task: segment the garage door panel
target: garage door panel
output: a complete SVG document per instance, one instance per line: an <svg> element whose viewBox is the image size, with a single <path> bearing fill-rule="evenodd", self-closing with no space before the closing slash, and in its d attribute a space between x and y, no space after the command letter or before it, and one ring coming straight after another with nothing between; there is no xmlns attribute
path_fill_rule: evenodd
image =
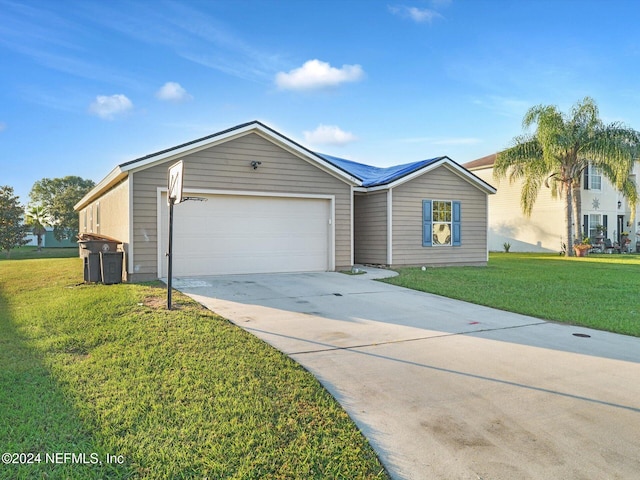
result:
<svg viewBox="0 0 640 480"><path fill-rule="evenodd" d="M330 269L331 247L331 203L329 199L225 195L206 195L208 202L186 202L174 207L174 226L173 271L176 276L240 273L296 272L303 271L322 271ZM162 220L166 225L168 213L162 212ZM166 261L161 274L166 277ZM168 232L168 227L163 224L163 231Z"/></svg>

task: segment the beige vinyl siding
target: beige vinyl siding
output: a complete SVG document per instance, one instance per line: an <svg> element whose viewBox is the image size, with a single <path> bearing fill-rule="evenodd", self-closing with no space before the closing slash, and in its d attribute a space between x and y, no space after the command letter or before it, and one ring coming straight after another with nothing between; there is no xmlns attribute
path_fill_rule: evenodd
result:
<svg viewBox="0 0 640 480"><path fill-rule="evenodd" d="M484 180L493 183L497 188L497 193L489 197L489 228L488 247L490 251L503 251L505 241L511 245L510 251L517 252L556 252L560 250L566 229L564 200L560 198L552 198L550 189L541 188L530 217L525 216L522 212L520 200L523 182L519 180L512 183L506 178L498 181L493 178L493 168L486 168L473 171L475 175ZM583 213L589 213L589 209L585 210L583 201ZM609 218L615 218L615 209ZM598 213L609 213L606 211Z"/></svg>
<svg viewBox="0 0 640 480"><path fill-rule="evenodd" d="M351 267L351 187L342 181L255 133L251 133L182 157L184 164L184 188L199 190L229 190L233 191L331 195L335 195L335 261L336 269ZM134 258L133 265L134 280L151 279L157 277L157 214L157 187L166 187L168 167L176 160L171 161L132 173L133 191ZM262 162L255 171L251 166L251 161Z"/></svg>
<svg viewBox="0 0 640 480"><path fill-rule="evenodd" d="M487 265L487 194L465 180L444 165L432 171L394 188L392 196L393 208L393 265L431 265L435 266L454 265ZM422 222L422 200L461 201L461 246L439 246L423 247Z"/></svg>
<svg viewBox="0 0 640 480"><path fill-rule="evenodd" d="M387 264L387 191L374 193L354 195L354 238L355 262L363 264Z"/></svg>
<svg viewBox="0 0 640 480"><path fill-rule="evenodd" d="M114 238L121 241L125 244L125 252L129 236L129 179L126 178L101 196L95 201L89 204L79 212L80 218L80 233L92 233L104 235Z"/></svg>

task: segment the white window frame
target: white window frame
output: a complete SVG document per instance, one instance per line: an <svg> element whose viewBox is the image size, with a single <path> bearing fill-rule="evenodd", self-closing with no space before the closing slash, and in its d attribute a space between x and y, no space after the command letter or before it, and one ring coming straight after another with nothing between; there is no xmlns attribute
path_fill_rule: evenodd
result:
<svg viewBox="0 0 640 480"><path fill-rule="evenodd" d="M453 202L448 200L432 200L432 246L436 247L445 246L452 246L453 234L453 227L452 223L453 213ZM449 229L449 243L436 243L435 240L436 236L435 231L436 225L448 225ZM448 204L448 220L436 220L436 204ZM446 209L444 210L438 210L438 213L442 213L446 215L447 213Z"/></svg>
<svg viewBox="0 0 640 480"><path fill-rule="evenodd" d="M602 214L596 213L590 213L589 216L588 232L585 233L593 242L597 235L596 226L599 225L603 225L602 220Z"/></svg>
<svg viewBox="0 0 640 480"><path fill-rule="evenodd" d="M588 189L595 191L601 191L602 187L602 176L600 170L596 167L589 163L588 178Z"/></svg>
<svg viewBox="0 0 640 480"><path fill-rule="evenodd" d="M422 228L423 232L422 239L422 247L458 247L462 245L462 202L458 200L430 199L422 199ZM443 225L449 225L450 238L448 244L434 243L434 227L436 224ZM435 216L434 214L435 202L450 204L449 214L450 212L449 220L434 220Z"/></svg>

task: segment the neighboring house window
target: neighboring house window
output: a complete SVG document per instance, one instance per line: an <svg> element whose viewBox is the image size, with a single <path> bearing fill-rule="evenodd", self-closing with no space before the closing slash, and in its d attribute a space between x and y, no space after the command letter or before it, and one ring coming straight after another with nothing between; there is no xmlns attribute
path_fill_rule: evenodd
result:
<svg viewBox="0 0 640 480"><path fill-rule="evenodd" d="M457 201L427 200L423 200L423 246L457 246L461 245L461 203Z"/></svg>
<svg viewBox="0 0 640 480"><path fill-rule="evenodd" d="M608 220L607 215L595 214L588 215L584 215L584 221L583 230L588 237L593 241L598 234L597 229L597 225L602 225L606 233Z"/></svg>
<svg viewBox="0 0 640 480"><path fill-rule="evenodd" d="M584 190L601 190L602 186L602 179L601 174L598 168L593 166L590 164L584 169Z"/></svg>

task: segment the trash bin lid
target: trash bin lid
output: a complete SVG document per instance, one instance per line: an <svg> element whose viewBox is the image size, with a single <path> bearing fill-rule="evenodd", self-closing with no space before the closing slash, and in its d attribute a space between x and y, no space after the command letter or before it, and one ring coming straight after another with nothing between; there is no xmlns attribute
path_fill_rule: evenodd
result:
<svg viewBox="0 0 640 480"><path fill-rule="evenodd" d="M90 241L100 241L115 242L120 244L123 243L119 240L105 235L96 234L92 233L79 233L78 236L79 242Z"/></svg>

